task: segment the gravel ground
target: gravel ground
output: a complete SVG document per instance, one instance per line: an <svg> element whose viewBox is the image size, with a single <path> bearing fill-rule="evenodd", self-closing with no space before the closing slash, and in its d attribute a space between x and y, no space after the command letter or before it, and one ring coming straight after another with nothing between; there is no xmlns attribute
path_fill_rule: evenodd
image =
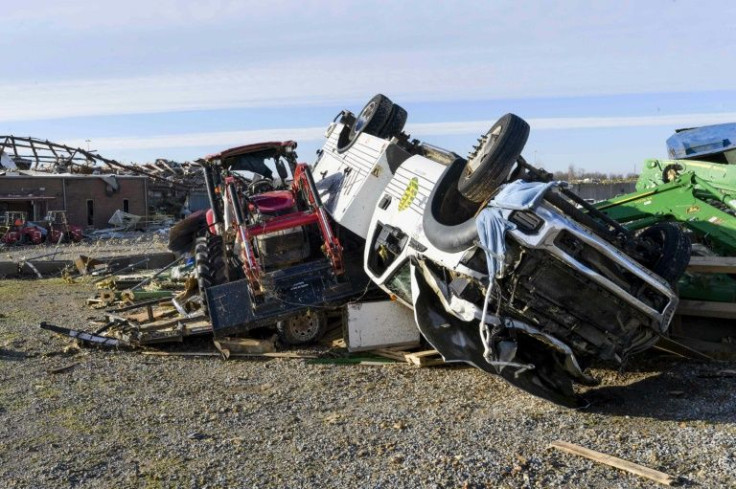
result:
<svg viewBox="0 0 736 489"><path fill-rule="evenodd" d="M317 365L300 360L224 360L214 357L154 357L126 351L74 350L67 339L37 328L40 321L87 329L87 318L95 314L83 305L92 290L86 283L69 285L54 279L39 281L0 280L0 479L5 487L92 488L157 487L511 487L654 487L653 483L595 463L546 448L553 439L569 441L682 477L684 487L736 487L736 379L712 376L721 369L736 369L735 363L702 364L665 357L635 359L624 373L601 369L594 372L604 383L588 392L592 407L581 411L565 409L533 397L473 368L451 367L417 369L409 366ZM202 349L209 342L187 343L183 348ZM60 374L49 371L76 363L75 367Z"/></svg>

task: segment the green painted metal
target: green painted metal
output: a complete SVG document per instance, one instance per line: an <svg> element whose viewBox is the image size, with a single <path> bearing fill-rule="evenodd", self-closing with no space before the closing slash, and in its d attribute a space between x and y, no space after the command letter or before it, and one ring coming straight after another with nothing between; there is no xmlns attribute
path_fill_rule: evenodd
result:
<svg viewBox="0 0 736 489"><path fill-rule="evenodd" d="M736 165L689 160L663 160L651 159L645 161L644 167L636 185L636 192L595 204L596 208L608 216L633 230L643 229L662 221L675 221L692 230L701 242L707 243L716 254L724 256L736 256ZM721 302L736 302L736 281L733 276L722 274L700 274L687 272L678 282L679 296L685 299Z"/></svg>
<svg viewBox="0 0 736 489"><path fill-rule="evenodd" d="M721 191L726 194L736 195L736 165L693 160L667 160L649 159L644 162L642 170L636 185L636 190L641 191L654 188L672 181L679 174L691 172Z"/></svg>
<svg viewBox="0 0 736 489"><path fill-rule="evenodd" d="M683 299L722 302L736 302L736 282L731 276L724 274L706 274L686 273L678 283L678 288L679 294Z"/></svg>
<svg viewBox="0 0 736 489"><path fill-rule="evenodd" d="M663 182L656 186L649 186L653 180L649 179L640 186L643 178L649 178L643 174L636 186L641 189L636 192L601 202L595 205L601 211L613 219L624 224L631 229L641 229L660 221L678 221L692 230L710 244L714 251L722 255L736 255L736 216L730 213L736 211L736 172L734 172L734 185L732 190L727 183L706 181L691 170L678 176L670 182Z"/></svg>

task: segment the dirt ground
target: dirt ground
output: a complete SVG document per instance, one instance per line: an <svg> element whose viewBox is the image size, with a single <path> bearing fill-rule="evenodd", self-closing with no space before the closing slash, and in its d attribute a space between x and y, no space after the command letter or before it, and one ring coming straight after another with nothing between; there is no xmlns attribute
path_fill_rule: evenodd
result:
<svg viewBox="0 0 736 489"><path fill-rule="evenodd" d="M476 369L459 367L417 368L399 364L382 366L314 364L304 360L222 360L217 357L153 357L133 351L73 349L69 340L38 328L41 321L88 330L87 319L98 314L83 304L94 291L87 283L66 284L61 280L0 280L0 479L5 487L61 488L262 487L530 487L655 487L651 481L547 448L552 440L568 441L620 457L681 477L683 487L736 487L736 379L718 372L736 369L736 363L705 364L649 354L633 360L624 373L599 368L593 372L603 383L585 393L592 405L584 410L569 410L532 397ZM205 338L176 347L193 350L212 348Z"/></svg>

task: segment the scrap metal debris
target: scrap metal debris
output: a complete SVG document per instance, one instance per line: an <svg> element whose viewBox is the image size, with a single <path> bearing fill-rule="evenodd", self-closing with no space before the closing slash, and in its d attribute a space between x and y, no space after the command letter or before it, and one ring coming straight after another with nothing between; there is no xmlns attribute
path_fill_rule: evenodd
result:
<svg viewBox="0 0 736 489"><path fill-rule="evenodd" d="M41 329L47 330L66 336L68 336L83 343L86 343L91 345L107 347L117 347L121 346L121 342L116 339L96 335L86 332L72 329L43 322L40 324Z"/></svg>

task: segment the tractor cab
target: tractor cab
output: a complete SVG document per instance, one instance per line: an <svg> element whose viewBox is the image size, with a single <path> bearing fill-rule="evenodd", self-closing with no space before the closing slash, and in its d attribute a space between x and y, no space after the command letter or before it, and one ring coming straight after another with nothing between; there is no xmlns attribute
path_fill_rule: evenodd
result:
<svg viewBox="0 0 736 489"><path fill-rule="evenodd" d="M211 208L206 212L205 233L196 240L195 258L199 287L216 336L241 333L263 326L275 325L285 342L293 344L305 343L316 338L326 325L325 307L342 304L346 300L364 291L368 279L358 265L359 280L352 280L346 270L343 245L323 206L308 165L297 161L295 141L261 143L231 148L200 160ZM347 251L355 254L353 262L359 264L362 248L349 246Z"/></svg>

